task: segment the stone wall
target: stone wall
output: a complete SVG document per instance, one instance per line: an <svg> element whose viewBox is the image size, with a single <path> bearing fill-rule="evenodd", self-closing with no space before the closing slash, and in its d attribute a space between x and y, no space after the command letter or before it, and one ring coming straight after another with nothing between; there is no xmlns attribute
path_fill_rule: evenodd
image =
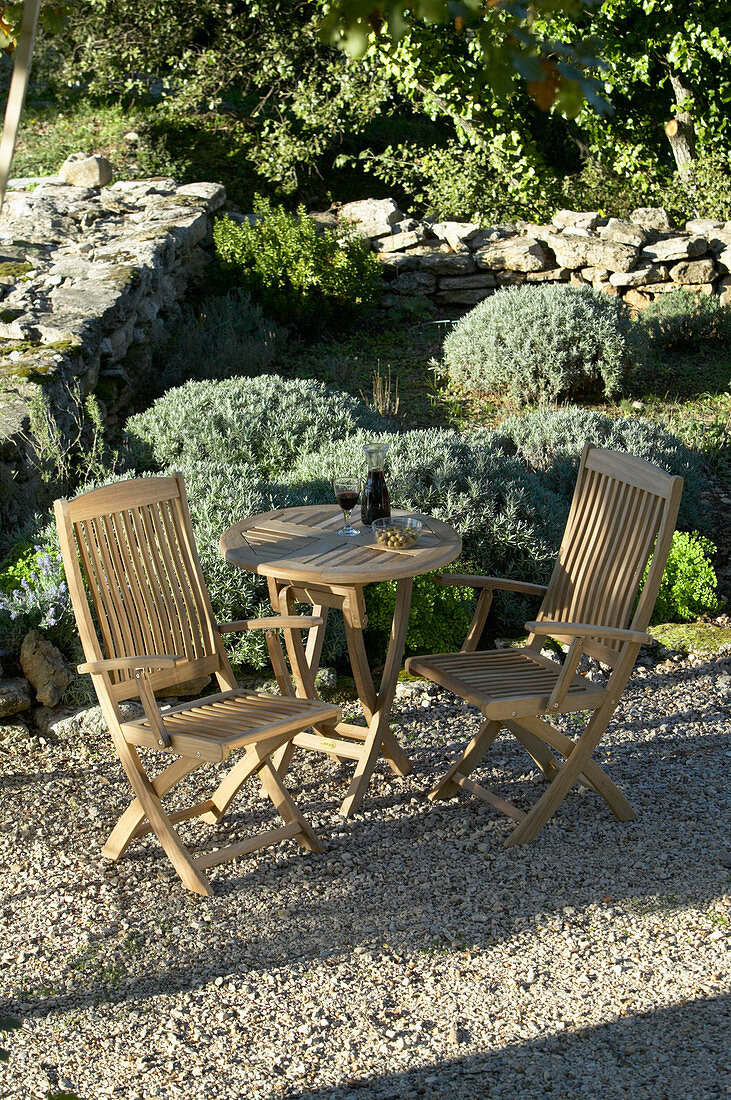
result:
<svg viewBox="0 0 731 1100"><path fill-rule="evenodd" d="M683 285L700 294L719 294L726 305L731 303L731 224L701 219L688 222L682 229L674 226L663 208L641 208L634 211L630 221L601 217L597 214L561 210L549 226L518 222L486 227L467 222L409 219L392 199L366 200L345 204L336 211L311 215L324 226L352 224L357 232L368 239L382 263L388 291L385 304L402 296L426 296L442 307L471 307L500 287L544 283L586 284L623 298L635 308L643 308L660 295Z"/></svg>
<svg viewBox="0 0 731 1100"><path fill-rule="evenodd" d="M96 392L108 418L120 414L144 381L153 342L164 334L179 314L179 300L201 279L212 256L211 236L212 216L226 201L223 186L208 183L180 186L168 179L121 182L100 189L73 186L56 179L12 181L0 219L0 508L3 525L14 525L30 503L47 504L37 475L28 438L30 402L41 401L62 429L70 427L76 396Z"/></svg>

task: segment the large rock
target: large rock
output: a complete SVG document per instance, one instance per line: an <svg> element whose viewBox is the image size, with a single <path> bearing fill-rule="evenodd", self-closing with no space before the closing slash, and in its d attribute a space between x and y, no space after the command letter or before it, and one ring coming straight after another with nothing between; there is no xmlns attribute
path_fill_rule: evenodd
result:
<svg viewBox="0 0 731 1100"><path fill-rule="evenodd" d="M433 293L437 284L435 275L419 271L400 273L389 288L394 292L403 295L415 296Z"/></svg>
<svg viewBox="0 0 731 1100"><path fill-rule="evenodd" d="M455 251L459 250L459 245L470 242L480 231L479 223L470 222L440 221L432 223L430 228L436 237L447 241Z"/></svg>
<svg viewBox="0 0 731 1100"><path fill-rule="evenodd" d="M554 253L559 266L575 270L587 267L604 268L610 271L626 272L631 270L639 257L639 249L634 245L601 240L597 237L585 237L574 234L561 233L547 235L547 244Z"/></svg>
<svg viewBox="0 0 731 1100"><path fill-rule="evenodd" d="M708 258L698 260L682 261L671 268L670 276L673 281L680 284L701 284L708 283L714 278L715 270L714 261Z"/></svg>
<svg viewBox="0 0 731 1100"><path fill-rule="evenodd" d="M659 265L652 263L645 263L629 272L617 272L610 274L609 281L613 286L622 287L634 287L663 281L668 278L668 268L664 265Z"/></svg>
<svg viewBox="0 0 731 1100"><path fill-rule="evenodd" d="M647 241L647 233L639 226L623 219L610 218L607 224L598 231L602 240L623 244L630 244L639 247Z"/></svg>
<svg viewBox="0 0 731 1100"><path fill-rule="evenodd" d="M39 702L48 707L55 707L60 701L64 690L74 678L74 674L59 650L36 630L32 630L24 637L20 653L20 663L26 677L34 689Z"/></svg>
<svg viewBox="0 0 731 1100"><path fill-rule="evenodd" d="M381 253L389 253L403 251L409 248L419 245L425 235L417 230L411 230L381 237L376 240L373 245L375 251Z"/></svg>
<svg viewBox="0 0 731 1100"><path fill-rule="evenodd" d="M686 233L701 234L708 237L712 235L715 230L722 229L724 225L723 222L710 219L699 218L686 221L685 229Z"/></svg>
<svg viewBox="0 0 731 1100"><path fill-rule="evenodd" d="M727 276L718 281L718 290L719 300L722 305L727 307L731 307L731 277Z"/></svg>
<svg viewBox="0 0 731 1100"><path fill-rule="evenodd" d="M494 288L484 287L484 288L445 290L440 290L436 296L436 300L439 304L450 305L460 305L469 306L477 304L494 293Z"/></svg>
<svg viewBox="0 0 731 1100"><path fill-rule="evenodd" d="M475 253L476 264L482 269L496 271L528 272L544 270L548 265L548 254L544 246L536 240L527 237L509 239L491 244Z"/></svg>
<svg viewBox="0 0 731 1100"><path fill-rule="evenodd" d="M666 232L673 229L673 223L667 210L662 207L642 207L634 209L630 215L630 221L638 225L647 230L655 230L661 232Z"/></svg>
<svg viewBox="0 0 731 1100"><path fill-rule="evenodd" d="M31 704L31 697L30 686L27 680L22 678L0 680L0 719L12 716L30 708Z"/></svg>
<svg viewBox="0 0 731 1100"><path fill-rule="evenodd" d="M99 188L110 184L113 176L113 167L110 161L102 156L83 153L72 153L65 161L59 170L58 176L60 180L71 185L89 188Z"/></svg>
<svg viewBox="0 0 731 1100"><path fill-rule="evenodd" d="M436 251L432 254L425 252L419 256L419 269L438 275L466 275L475 271L475 262L472 256L468 251L443 253Z"/></svg>
<svg viewBox="0 0 731 1100"><path fill-rule="evenodd" d="M41 733L52 736L60 740L91 739L108 732L108 727L100 706L80 709L37 707L34 712L34 723ZM142 716L143 708L136 700L120 702L119 707L123 720L132 721Z"/></svg>
<svg viewBox="0 0 731 1100"><path fill-rule="evenodd" d="M494 275L488 272L483 272L469 275L447 276L440 279L439 284L440 290L458 290L492 288L496 287L496 280Z"/></svg>
<svg viewBox="0 0 731 1100"><path fill-rule="evenodd" d="M359 235L370 238L376 238L392 234L392 227L404 219L404 215L399 209L393 199L366 199L347 203L341 207L338 216L339 223L350 223Z"/></svg>
<svg viewBox="0 0 731 1100"><path fill-rule="evenodd" d="M642 251L643 258L663 262L679 261L704 255L709 248L707 239L700 235L676 235L669 237L662 238L651 244L645 246Z"/></svg>
<svg viewBox="0 0 731 1100"><path fill-rule="evenodd" d="M552 219L552 224L560 228L564 228L578 229L586 233L595 229L600 219L599 213L595 212L581 212L564 209L559 211Z"/></svg>

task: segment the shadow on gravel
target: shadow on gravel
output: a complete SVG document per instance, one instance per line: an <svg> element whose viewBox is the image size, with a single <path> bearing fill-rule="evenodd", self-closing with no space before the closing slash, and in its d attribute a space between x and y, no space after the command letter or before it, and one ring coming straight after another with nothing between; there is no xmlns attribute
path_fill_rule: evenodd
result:
<svg viewBox="0 0 731 1100"><path fill-rule="evenodd" d="M354 1078L332 1087L301 1091L276 1091L281 1100L361 1100L371 1096L380 1100L406 1100L423 1096L426 1100L511 1100L515 1097L534 1096L588 1100L630 1097L634 1100L710 1100L726 1095L731 1065L728 1043L731 1011L731 997L694 1000L668 1008L622 1018L603 1025L512 1044L501 1049L403 1072L368 1078Z"/></svg>

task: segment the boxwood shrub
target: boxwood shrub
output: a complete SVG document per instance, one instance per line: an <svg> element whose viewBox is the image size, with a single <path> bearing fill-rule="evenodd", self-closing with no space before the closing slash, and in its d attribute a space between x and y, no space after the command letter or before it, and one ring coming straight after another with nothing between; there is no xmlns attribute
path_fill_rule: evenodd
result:
<svg viewBox="0 0 731 1100"><path fill-rule="evenodd" d="M644 359L646 342L642 330L633 323L628 307L620 300L585 286L547 285L503 288L468 312L445 338L442 364L450 381L461 388L509 397L518 404L536 401L554 401L584 394L619 394L638 362Z"/></svg>

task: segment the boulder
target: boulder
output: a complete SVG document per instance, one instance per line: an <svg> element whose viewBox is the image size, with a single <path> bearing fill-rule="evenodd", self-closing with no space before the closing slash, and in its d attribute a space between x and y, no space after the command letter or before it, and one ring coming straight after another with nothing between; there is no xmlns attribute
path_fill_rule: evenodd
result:
<svg viewBox="0 0 731 1100"><path fill-rule="evenodd" d="M645 246L642 251L642 256L648 259L663 262L678 261L704 255L708 249L708 242L705 237L698 235L675 235L662 238L653 243Z"/></svg>
<svg viewBox="0 0 731 1100"><path fill-rule="evenodd" d="M396 275L401 272L417 270L419 260L419 256L397 252L393 253L387 252L377 254L383 265L384 274L388 276Z"/></svg>
<svg viewBox="0 0 731 1100"><path fill-rule="evenodd" d="M436 276L426 272L414 271L399 274L389 289L398 294L414 296L415 295L432 294L436 286Z"/></svg>
<svg viewBox="0 0 731 1100"><path fill-rule="evenodd" d="M436 299L438 303L446 305L459 305L470 306L475 305L494 293L494 288L484 287L484 288L441 290L436 294Z"/></svg>
<svg viewBox="0 0 731 1100"><path fill-rule="evenodd" d="M526 282L531 283L558 282L564 282L569 279L570 273L569 268L557 268L544 271L530 272L526 273Z"/></svg>
<svg viewBox="0 0 731 1100"><path fill-rule="evenodd" d="M34 689L39 702L48 707L54 707L60 702L63 692L75 676L60 651L36 630L30 630L21 644L20 661L24 674Z"/></svg>
<svg viewBox="0 0 731 1100"><path fill-rule="evenodd" d="M472 249L476 251L484 248L497 241L506 239L506 238L517 235L517 226L510 224L506 225L493 226L480 230L470 237L469 244Z"/></svg>
<svg viewBox="0 0 731 1100"><path fill-rule="evenodd" d="M647 241L647 233L639 226L623 219L610 218L607 224L598 231L602 240L623 244L630 244L640 247Z"/></svg>
<svg viewBox="0 0 731 1100"><path fill-rule="evenodd" d="M110 184L113 176L113 167L110 161L100 155L90 155L81 152L71 154L64 162L59 170L58 177L64 182L74 186L89 188L100 188Z"/></svg>
<svg viewBox="0 0 731 1100"><path fill-rule="evenodd" d="M545 248L539 241L526 237L496 242L478 251L475 256L478 267L485 270L519 272L542 271L547 267L549 257Z"/></svg>
<svg viewBox="0 0 731 1100"><path fill-rule="evenodd" d="M470 242L480 231L479 223L470 222L440 221L432 223L430 228L436 237L447 241L456 251L458 245Z"/></svg>
<svg viewBox="0 0 731 1100"><path fill-rule="evenodd" d="M389 253L402 251L420 244L425 234L412 230L378 238L373 244L374 251L381 253Z"/></svg>
<svg viewBox="0 0 731 1100"><path fill-rule="evenodd" d="M440 290L460 290L490 288L496 287L496 280L493 274L486 272L476 274L453 276L448 276L440 279L439 284Z"/></svg>
<svg viewBox="0 0 731 1100"><path fill-rule="evenodd" d="M710 237L710 247L711 251L715 257L719 270L723 273L731 273L731 232L725 229L714 232Z"/></svg>
<svg viewBox="0 0 731 1100"><path fill-rule="evenodd" d="M564 209L559 211L552 219L552 224L560 228L566 228L570 227L572 231L578 229L587 232L594 230L600 220L600 215L596 212L581 212Z"/></svg>
<svg viewBox="0 0 731 1100"><path fill-rule="evenodd" d="M42 734L50 735L60 740L80 740L97 737L108 732L108 727L100 706L96 706L76 710L72 708L57 708L53 709L43 706L34 709L34 723ZM124 701L118 705L124 721L132 721L142 716L144 708L136 701Z"/></svg>
<svg viewBox="0 0 731 1100"><path fill-rule="evenodd" d="M613 285L619 287L635 287L645 284L661 282L668 279L668 268L664 265L660 265L645 262L630 272L614 272L609 277L609 282Z"/></svg>
<svg viewBox="0 0 731 1100"><path fill-rule="evenodd" d="M708 258L698 260L682 261L671 268L670 276L673 281L680 284L695 284L708 283L714 278L715 268L713 260Z"/></svg>
<svg viewBox="0 0 731 1100"><path fill-rule="evenodd" d="M420 270L426 271L438 275L466 275L475 271L475 262L468 250L461 253L454 252L444 253L436 251L432 254L422 253L419 257L418 266Z"/></svg>
<svg viewBox="0 0 731 1100"><path fill-rule="evenodd" d="M713 231L723 228L725 223L711 219L698 218L687 221L684 229L687 233L700 234L707 236L713 235Z"/></svg>
<svg viewBox="0 0 731 1100"><path fill-rule="evenodd" d="M385 199L369 199L359 200L345 204L340 209L338 215L338 222L351 224L359 235L370 238L378 238L392 233L392 227L403 220L404 216L392 198Z"/></svg>
<svg viewBox="0 0 731 1100"><path fill-rule="evenodd" d="M638 259L639 249L635 245L601 240L597 237L587 238L574 234L563 233L549 235L546 242L554 253L559 266L574 270L583 268L588 266L623 272L630 271Z"/></svg>
<svg viewBox="0 0 731 1100"><path fill-rule="evenodd" d="M646 230L655 230L661 232L666 232L673 229L673 223L667 210L662 207L642 207L634 209L630 215L630 221L640 226Z"/></svg>
<svg viewBox="0 0 731 1100"><path fill-rule="evenodd" d="M639 290L630 288L623 296L623 301L628 305L632 307L636 310L642 310L648 307L653 300L651 296L643 293Z"/></svg>
<svg viewBox="0 0 731 1100"><path fill-rule="evenodd" d="M10 717L30 708L31 704L31 696L30 685L26 679L22 678L0 679L0 718Z"/></svg>

